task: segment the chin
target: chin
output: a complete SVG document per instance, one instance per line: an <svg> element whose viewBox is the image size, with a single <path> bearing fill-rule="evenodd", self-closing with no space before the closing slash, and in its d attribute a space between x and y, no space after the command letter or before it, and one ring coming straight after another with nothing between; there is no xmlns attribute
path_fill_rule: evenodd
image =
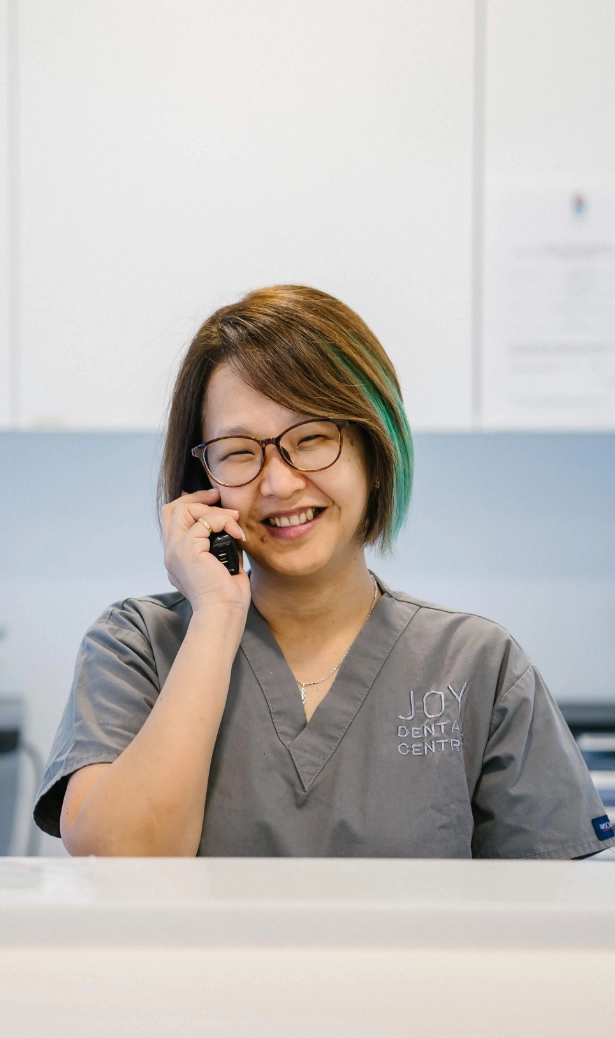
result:
<svg viewBox="0 0 615 1038"><path fill-rule="evenodd" d="M314 574L326 567L333 557L334 552L330 550L310 551L297 550L283 553L261 551L252 554L248 553L252 563L271 573L286 576L306 577Z"/></svg>
<svg viewBox="0 0 615 1038"><path fill-rule="evenodd" d="M277 565L273 567L274 571L284 576L303 577L309 577L319 572L325 568L329 560L314 560L310 562L299 563L299 560L294 566L289 559L287 566Z"/></svg>
<svg viewBox="0 0 615 1038"><path fill-rule="evenodd" d="M319 572L327 565L328 559L294 560L289 558L284 560L263 560L262 564L269 572L288 577L308 577Z"/></svg>

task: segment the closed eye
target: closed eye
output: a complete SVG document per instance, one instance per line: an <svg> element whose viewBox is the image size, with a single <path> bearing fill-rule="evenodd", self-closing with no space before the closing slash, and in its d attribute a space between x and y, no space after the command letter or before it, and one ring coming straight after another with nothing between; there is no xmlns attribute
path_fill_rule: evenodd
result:
<svg viewBox="0 0 615 1038"><path fill-rule="evenodd" d="M323 435L316 434L304 437L299 440L299 445L310 442L318 440L323 440L328 438L321 436Z"/></svg>
<svg viewBox="0 0 615 1038"><path fill-rule="evenodd" d="M251 457L255 457L255 452L248 450L242 450L238 451L232 451L228 453L221 456L220 460L223 461L233 457L247 456Z"/></svg>

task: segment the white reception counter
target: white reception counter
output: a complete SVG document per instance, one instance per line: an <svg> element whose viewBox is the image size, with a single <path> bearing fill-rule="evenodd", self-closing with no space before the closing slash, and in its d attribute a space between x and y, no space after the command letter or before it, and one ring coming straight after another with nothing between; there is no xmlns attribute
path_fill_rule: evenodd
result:
<svg viewBox="0 0 615 1038"><path fill-rule="evenodd" d="M609 861L564 862L326 859L117 859L92 857L72 859L0 858L0 1019L3 1032L16 1038L57 1038L117 1036L288 1036L426 1036L442 1038L577 1036L579 1028L610 1029L615 966L615 870Z"/></svg>

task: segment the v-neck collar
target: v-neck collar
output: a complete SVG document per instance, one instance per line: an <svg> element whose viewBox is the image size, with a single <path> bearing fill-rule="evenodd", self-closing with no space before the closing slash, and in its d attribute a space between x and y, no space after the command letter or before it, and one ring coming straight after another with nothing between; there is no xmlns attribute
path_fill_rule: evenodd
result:
<svg viewBox="0 0 615 1038"><path fill-rule="evenodd" d="M339 669L332 685L307 722L299 690L291 670L265 619L251 602L249 609L241 646L266 699L278 737L290 753L303 788L306 792L336 749L360 708L397 640L420 607L394 597L388 587L376 576L383 594L357 636Z"/></svg>

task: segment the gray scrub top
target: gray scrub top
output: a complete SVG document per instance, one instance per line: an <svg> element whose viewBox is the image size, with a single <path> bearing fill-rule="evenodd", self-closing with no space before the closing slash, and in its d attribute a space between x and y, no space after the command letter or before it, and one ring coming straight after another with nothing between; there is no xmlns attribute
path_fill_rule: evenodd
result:
<svg viewBox="0 0 615 1038"><path fill-rule="evenodd" d="M295 679L264 618L251 603L243 636L234 661L228 695L212 759L198 856L316 856L478 858L573 858L614 846L615 836L577 745L540 675L515 640L502 626L477 615L451 610L390 589L379 580L383 594L347 655L330 690L307 722ZM192 617L190 603L178 592L128 599L110 606L87 631L78 655L72 689L54 741L34 807L34 820L43 831L60 837L59 816L69 775L86 764L114 761L137 734L154 706Z"/></svg>

